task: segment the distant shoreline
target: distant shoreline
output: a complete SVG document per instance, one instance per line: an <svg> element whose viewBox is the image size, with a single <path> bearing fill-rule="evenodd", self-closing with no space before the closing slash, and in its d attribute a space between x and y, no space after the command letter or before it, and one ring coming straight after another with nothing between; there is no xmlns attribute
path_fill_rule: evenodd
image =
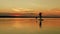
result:
<svg viewBox="0 0 60 34"><path fill-rule="evenodd" d="M0 18L35 18L37 17L35 16L0 16ZM44 18L60 18L60 17L41 17ZM40 17L38 16L37 16L38 19Z"/></svg>

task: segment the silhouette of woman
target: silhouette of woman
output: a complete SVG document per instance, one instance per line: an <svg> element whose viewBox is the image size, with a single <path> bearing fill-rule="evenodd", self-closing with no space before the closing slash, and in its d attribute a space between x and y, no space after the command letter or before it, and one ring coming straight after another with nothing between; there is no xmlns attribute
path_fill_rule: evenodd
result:
<svg viewBox="0 0 60 34"><path fill-rule="evenodd" d="M39 16L39 23L40 21L39 25L41 29L42 26L42 13L40 11Z"/></svg>

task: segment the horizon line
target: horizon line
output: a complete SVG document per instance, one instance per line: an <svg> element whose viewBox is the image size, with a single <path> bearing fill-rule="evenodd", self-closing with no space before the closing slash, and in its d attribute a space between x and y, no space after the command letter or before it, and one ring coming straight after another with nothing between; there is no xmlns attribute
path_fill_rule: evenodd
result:
<svg viewBox="0 0 60 34"><path fill-rule="evenodd" d="M3 15L5 16L0 16L0 18L37 18L35 17L39 18L39 16L7 16ZM42 16L42 18L60 18L60 17L56 17L50 16L52 17L46 16Z"/></svg>

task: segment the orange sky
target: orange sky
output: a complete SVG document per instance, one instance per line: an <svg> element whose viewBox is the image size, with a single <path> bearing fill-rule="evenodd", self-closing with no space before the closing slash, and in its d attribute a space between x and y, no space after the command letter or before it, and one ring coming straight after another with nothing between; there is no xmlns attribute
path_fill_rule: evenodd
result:
<svg viewBox="0 0 60 34"><path fill-rule="evenodd" d="M47 15L55 15L53 16L57 15L60 16L59 13L60 15L60 0L0 0L0 14L2 12L6 13L4 12L17 13L34 13L39 14L37 13L42 12L44 16Z"/></svg>
<svg viewBox="0 0 60 34"><path fill-rule="evenodd" d="M0 9L0 14L2 12L3 13L7 12L8 13L23 13L21 14L27 13L35 13L33 14L38 15L39 12L42 12L43 14L43 16L50 16L48 15L52 16L50 15L54 16L52 15L56 16L60 16L60 9L58 8L51 9L47 10L39 10L27 9L18 8L20 9L15 8L17 9ZM27 15L28 15L29 14L27 14Z"/></svg>

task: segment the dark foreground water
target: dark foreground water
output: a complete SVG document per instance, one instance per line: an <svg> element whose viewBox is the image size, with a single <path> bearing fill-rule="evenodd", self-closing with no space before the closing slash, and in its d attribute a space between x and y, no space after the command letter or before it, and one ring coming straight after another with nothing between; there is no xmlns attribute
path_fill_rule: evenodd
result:
<svg viewBox="0 0 60 34"><path fill-rule="evenodd" d="M37 19L37 22L35 18L0 18L0 34L60 34L60 18L43 18L44 20L42 26L42 28L39 27L39 21Z"/></svg>

